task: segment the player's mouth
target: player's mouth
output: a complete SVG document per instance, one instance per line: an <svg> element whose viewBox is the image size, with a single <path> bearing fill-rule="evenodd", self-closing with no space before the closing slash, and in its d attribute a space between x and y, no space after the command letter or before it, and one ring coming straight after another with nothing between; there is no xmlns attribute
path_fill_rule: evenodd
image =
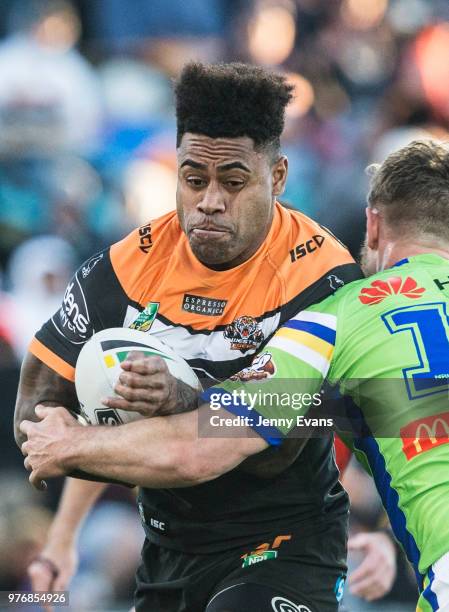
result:
<svg viewBox="0 0 449 612"><path fill-rule="evenodd" d="M224 237L231 235L230 229L219 226L208 225L206 226L201 226L193 227L189 232L192 238L199 240L208 240L212 239L217 240Z"/></svg>

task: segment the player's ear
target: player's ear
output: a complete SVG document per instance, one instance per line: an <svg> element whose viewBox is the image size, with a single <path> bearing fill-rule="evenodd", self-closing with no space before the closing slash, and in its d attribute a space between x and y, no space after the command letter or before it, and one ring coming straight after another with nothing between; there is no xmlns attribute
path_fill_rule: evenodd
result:
<svg viewBox="0 0 449 612"><path fill-rule="evenodd" d="M275 163L272 168L272 179L273 183L272 194L274 196L278 196L282 194L284 190L288 172L288 161L286 156L281 156Z"/></svg>
<svg viewBox="0 0 449 612"><path fill-rule="evenodd" d="M367 223L366 221L367 233L367 246L373 250L377 250L378 246L379 238L379 211L375 208L368 206L366 209L366 215Z"/></svg>

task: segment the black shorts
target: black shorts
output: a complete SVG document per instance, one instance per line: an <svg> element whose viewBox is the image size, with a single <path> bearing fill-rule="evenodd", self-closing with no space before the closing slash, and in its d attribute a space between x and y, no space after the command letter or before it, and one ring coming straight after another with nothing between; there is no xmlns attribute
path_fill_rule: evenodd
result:
<svg viewBox="0 0 449 612"><path fill-rule="evenodd" d="M146 540L142 552L142 562L136 574L137 587L135 595L135 612L271 612L278 610L288 612L336 612L341 598L346 572L346 547L347 519L346 515L325 524L308 534L290 533L278 530L272 534L272 540L266 543L265 550L260 549L261 542L254 542L248 549L210 554L190 554L161 547ZM256 548L258 553L250 555Z"/></svg>

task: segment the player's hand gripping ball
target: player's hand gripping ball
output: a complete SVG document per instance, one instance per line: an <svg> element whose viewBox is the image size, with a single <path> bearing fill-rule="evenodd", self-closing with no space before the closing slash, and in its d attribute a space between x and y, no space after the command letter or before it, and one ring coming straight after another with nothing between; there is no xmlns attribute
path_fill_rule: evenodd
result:
<svg viewBox="0 0 449 612"><path fill-rule="evenodd" d="M94 334L81 350L76 364L75 383L81 414L80 420L92 425L117 425L136 420L155 414L163 414L163 402L172 400L172 388L176 378L199 392L201 385L196 375L189 365L170 348L151 334L128 328L109 328ZM152 405L156 410L151 412Z"/></svg>

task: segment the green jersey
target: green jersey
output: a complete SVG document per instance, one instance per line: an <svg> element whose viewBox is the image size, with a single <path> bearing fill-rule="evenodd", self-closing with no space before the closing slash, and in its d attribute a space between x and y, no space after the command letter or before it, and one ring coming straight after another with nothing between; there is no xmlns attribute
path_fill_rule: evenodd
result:
<svg viewBox="0 0 449 612"><path fill-rule="evenodd" d="M302 424L313 423L311 407L321 402L320 394L325 380L345 398L346 417L357 426L351 435L350 443L356 455L372 473L395 534L416 570L423 575L430 565L449 551L449 402L449 261L435 254L424 254L401 261L392 268L341 288L334 295L300 313L280 328L249 368L220 386L222 393L242 389L257 388L252 385L242 385L242 381L258 381L256 400L221 404L229 411L241 415L245 405L251 416L247 423L272 444L287 436L295 436ZM282 400L282 390L286 391L291 400ZM277 402L263 400L268 396L277 396Z"/></svg>

